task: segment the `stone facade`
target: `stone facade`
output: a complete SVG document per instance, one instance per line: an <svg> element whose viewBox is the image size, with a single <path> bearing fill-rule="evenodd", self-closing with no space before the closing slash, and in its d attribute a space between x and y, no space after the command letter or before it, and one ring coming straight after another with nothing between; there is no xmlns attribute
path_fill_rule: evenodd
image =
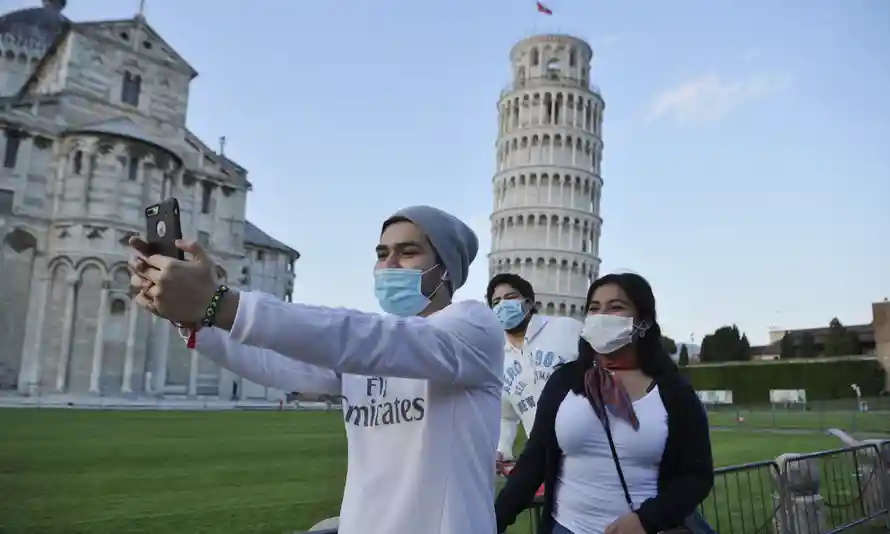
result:
<svg viewBox="0 0 890 534"><path fill-rule="evenodd" d="M0 15L0 389L13 389L23 394L188 395L274 399L284 395L241 380L185 347L172 327L130 304L127 237L144 231L144 208L172 195L179 200L185 237L201 241L218 263L220 277L233 287L262 290L289 299L293 286L293 265L300 255L244 219L249 188L246 169L204 144L185 126L191 80L198 74L140 17L126 20L74 23L61 16L64 1L45 1L42 7Z"/></svg>
<svg viewBox="0 0 890 534"><path fill-rule="evenodd" d="M535 289L540 311L547 315L584 316L586 291L598 274L600 263L598 251L602 220L599 214L602 185L601 168L603 144L602 129L604 102L597 88L590 83L591 47L581 39L563 35L541 35L524 39L514 46L511 53L513 80L499 100L499 133L497 143L497 171L493 179L494 201L492 216L492 251L489 256L490 275L505 272L516 273L530 281Z"/></svg>
<svg viewBox="0 0 890 534"><path fill-rule="evenodd" d="M876 355L885 372L885 381L884 392L890 395L890 301L886 300L872 304L875 347Z"/></svg>

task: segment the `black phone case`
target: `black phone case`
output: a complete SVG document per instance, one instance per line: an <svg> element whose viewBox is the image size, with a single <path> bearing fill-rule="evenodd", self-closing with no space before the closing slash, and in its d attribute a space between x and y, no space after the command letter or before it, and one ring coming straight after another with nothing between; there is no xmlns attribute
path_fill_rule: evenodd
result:
<svg viewBox="0 0 890 534"><path fill-rule="evenodd" d="M177 198L169 198L158 204L147 207L145 211L146 221L146 234L150 255L158 254L184 261L184 253L175 246L175 241L182 238L182 233L179 204Z"/></svg>

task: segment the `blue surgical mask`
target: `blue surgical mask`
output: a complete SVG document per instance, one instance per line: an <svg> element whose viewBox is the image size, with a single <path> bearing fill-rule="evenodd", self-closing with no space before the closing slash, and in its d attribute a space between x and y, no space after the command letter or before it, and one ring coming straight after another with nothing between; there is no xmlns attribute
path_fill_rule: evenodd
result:
<svg viewBox="0 0 890 534"><path fill-rule="evenodd" d="M390 314L402 317L409 317L419 315L429 304L431 299L422 293L422 285L423 275L431 270L423 271L417 269L383 268L374 271L375 283L375 294L383 311ZM438 288L430 296L436 292Z"/></svg>
<svg viewBox="0 0 890 534"><path fill-rule="evenodd" d="M520 325L527 315L523 305L523 300L511 299L509 300L503 300L495 306L493 310L499 320L502 324L505 330L510 330L515 328Z"/></svg>

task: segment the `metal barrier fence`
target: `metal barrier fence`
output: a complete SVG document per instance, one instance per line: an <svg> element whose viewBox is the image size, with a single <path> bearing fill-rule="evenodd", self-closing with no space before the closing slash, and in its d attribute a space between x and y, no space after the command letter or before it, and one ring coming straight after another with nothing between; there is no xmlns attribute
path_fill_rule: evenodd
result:
<svg viewBox="0 0 890 534"><path fill-rule="evenodd" d="M699 512L718 534L836 534L867 523L874 526L873 532L890 532L890 440L872 440L858 446L805 454L785 454L776 459L715 469L715 484L710 496L700 505ZM530 531L535 534L540 512L540 502L528 510ZM334 530L310 531L314 534L338 534Z"/></svg>
<svg viewBox="0 0 890 534"><path fill-rule="evenodd" d="M890 441L875 441L858 446L799 455L787 454L771 460L715 469L715 485L710 496L701 504L700 511L718 534L831 534L841 532L873 521L877 533L883 527L890 531Z"/></svg>

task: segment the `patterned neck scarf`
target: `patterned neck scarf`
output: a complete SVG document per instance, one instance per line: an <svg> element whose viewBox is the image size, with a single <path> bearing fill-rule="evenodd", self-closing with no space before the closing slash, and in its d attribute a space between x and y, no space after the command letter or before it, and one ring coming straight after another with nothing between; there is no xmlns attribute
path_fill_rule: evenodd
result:
<svg viewBox="0 0 890 534"><path fill-rule="evenodd" d="M635 368L635 362L616 362L612 365L607 364L607 359L597 355L592 366L586 370L584 377L584 390L587 397L596 414L605 426L608 422L606 410L614 416L627 421L636 432L639 428L639 422L635 413L630 395L621 381L610 369L624 369Z"/></svg>

